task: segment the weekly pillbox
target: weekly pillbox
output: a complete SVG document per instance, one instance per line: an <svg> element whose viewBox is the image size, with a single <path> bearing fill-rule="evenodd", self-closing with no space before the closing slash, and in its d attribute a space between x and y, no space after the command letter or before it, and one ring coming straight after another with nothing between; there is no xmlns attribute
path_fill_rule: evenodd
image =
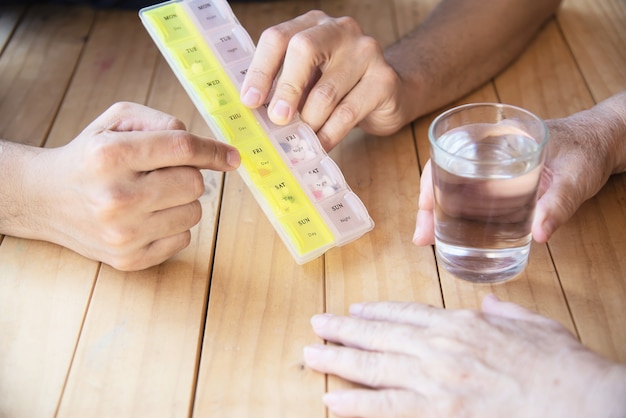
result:
<svg viewBox="0 0 626 418"><path fill-rule="evenodd" d="M343 245L355 240L373 228L374 224L361 200L350 189L337 165L323 149L314 131L297 116L290 125L278 126L269 121L265 105L252 111L240 102L240 89L255 48L250 36L237 19L226 0L174 0L141 9L139 15L145 27L199 111L217 138L236 147L241 155L242 162L238 172L298 264L302 264L318 257L331 248Z"/></svg>

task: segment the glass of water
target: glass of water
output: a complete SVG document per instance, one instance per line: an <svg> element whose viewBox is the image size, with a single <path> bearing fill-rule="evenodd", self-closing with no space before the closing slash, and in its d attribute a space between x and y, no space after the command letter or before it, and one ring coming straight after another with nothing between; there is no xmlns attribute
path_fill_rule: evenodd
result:
<svg viewBox="0 0 626 418"><path fill-rule="evenodd" d="M442 267L457 277L473 282L494 283L511 279L523 270L527 264L531 241L531 228L549 131L543 121L529 111L510 105L495 103L476 103L457 107L440 114L429 127L429 134L435 206L435 242L438 261Z"/></svg>

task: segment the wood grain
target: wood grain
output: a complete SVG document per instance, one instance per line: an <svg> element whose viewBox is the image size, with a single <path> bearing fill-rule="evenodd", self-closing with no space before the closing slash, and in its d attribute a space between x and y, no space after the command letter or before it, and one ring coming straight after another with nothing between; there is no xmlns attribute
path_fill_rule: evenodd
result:
<svg viewBox="0 0 626 418"><path fill-rule="evenodd" d="M615 175L595 198L588 200L546 245L533 244L529 266L520 278L498 286L480 286L462 282L437 269L433 248L412 245L420 173L429 156L427 128L439 110L386 137L375 137L355 128L331 153L351 187L364 202L376 224L374 231L301 267L295 263L238 174L204 171L206 192L202 197L203 219L192 231L192 244L162 265L139 272L123 273L52 244L0 236L0 417L64 416L149 416L291 417L320 418L329 416L320 399L324 392L352 385L309 370L302 363L303 346L323 342L313 334L308 319L318 312L346 313L351 302L381 300L411 300L449 308L476 308L489 291L563 323L587 345L613 361L626 362L626 281L626 175ZM180 118L193 133L209 137L211 133L143 28L135 11L40 5L36 7L0 7L0 137L31 145L56 147L66 144L115 101L127 100L146 104ZM545 26L519 58L493 80L451 105L481 101L501 101L526 107L544 118L558 118L586 108L626 88L626 4L621 0L564 0L558 15ZM232 3L236 15L255 41L266 27L318 8L333 16L352 15L367 33L387 46L422 21L438 0L300 0Z"/></svg>
<svg viewBox="0 0 626 418"><path fill-rule="evenodd" d="M39 146L43 144L48 134L72 77L94 18L94 10L83 8L68 8L41 5L43 6L29 9L0 57L0 137L16 142Z"/></svg>
<svg viewBox="0 0 626 418"><path fill-rule="evenodd" d="M595 101L599 102L620 91L626 89L626 31L625 27L626 17L626 2L619 0L604 0L600 2L592 0L564 0L558 15L558 22L588 87Z"/></svg>

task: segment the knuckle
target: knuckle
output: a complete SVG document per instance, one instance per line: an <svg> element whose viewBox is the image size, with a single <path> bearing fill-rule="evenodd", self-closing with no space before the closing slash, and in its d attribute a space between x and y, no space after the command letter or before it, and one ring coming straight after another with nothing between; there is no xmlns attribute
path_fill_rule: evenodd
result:
<svg viewBox="0 0 626 418"><path fill-rule="evenodd" d="M321 83L316 85L312 94L314 94L316 99L322 102L322 104L327 106L336 103L339 99L339 95L338 90L334 84L328 83Z"/></svg>
<svg viewBox="0 0 626 418"><path fill-rule="evenodd" d="M288 49L291 51L297 51L298 55L303 56L313 56L316 48L316 41L313 34L309 31L305 31L296 33L289 41Z"/></svg>
<svg viewBox="0 0 626 418"><path fill-rule="evenodd" d="M387 324L376 322L371 322L364 325L361 333L364 335L364 342L366 346L372 349L377 349L385 345L385 341L389 340L390 337L394 337L396 327L390 327L386 326Z"/></svg>
<svg viewBox="0 0 626 418"><path fill-rule="evenodd" d="M199 170L193 170L192 181L192 185L194 193L194 197L198 198L199 197L203 195L205 191L205 187L204 178L202 174Z"/></svg>
<svg viewBox="0 0 626 418"><path fill-rule="evenodd" d="M324 127L317 132L318 138L322 146L327 152L331 150L336 146L339 141L340 136L338 136L331 130L325 127Z"/></svg>
<svg viewBox="0 0 626 418"><path fill-rule="evenodd" d="M202 216L202 206L200 202L196 200L197 201L195 201L188 205L189 206L188 211L189 209L189 219L192 225L195 225L201 220Z"/></svg>
<svg viewBox="0 0 626 418"><path fill-rule="evenodd" d="M196 199L200 197L205 192L205 187L204 178L200 170L190 167L181 167L180 170L185 170L181 180L189 192L192 199Z"/></svg>
<svg viewBox="0 0 626 418"><path fill-rule="evenodd" d="M135 229L127 226L112 226L105 229L102 235L102 239L106 246L110 248L115 253L117 258L122 258L128 253L128 249L132 243L136 240L137 234Z"/></svg>
<svg viewBox="0 0 626 418"><path fill-rule="evenodd" d="M383 415L389 411L398 410L398 405L402 405L403 403L401 399L399 399L398 392L394 390L386 390L381 392L380 403L379 401L378 410L383 413Z"/></svg>
<svg viewBox="0 0 626 418"><path fill-rule="evenodd" d="M132 110L135 106L135 104L127 101L120 101L111 105L108 109L108 111L117 114L123 114Z"/></svg>
<svg viewBox="0 0 626 418"><path fill-rule="evenodd" d="M277 86L276 90L279 95L292 96L300 96L303 94L304 90L302 86L299 86L289 81L284 80L280 80Z"/></svg>
<svg viewBox="0 0 626 418"><path fill-rule="evenodd" d="M466 323L473 324L477 323L479 321L485 321L485 315L481 312L476 310L466 309L462 309L454 312L455 317L462 323Z"/></svg>
<svg viewBox="0 0 626 418"><path fill-rule="evenodd" d="M132 271L139 270L141 267L136 261L130 258L124 257L115 257L107 263L113 267L117 270L122 271Z"/></svg>
<svg viewBox="0 0 626 418"><path fill-rule="evenodd" d="M368 386L376 388L382 386L385 381L384 368L380 367L379 360L379 354L371 352L364 352L359 358L359 365L360 369L366 371L365 376L364 383Z"/></svg>
<svg viewBox="0 0 626 418"><path fill-rule="evenodd" d="M353 34L362 35L363 33L362 29L360 25L356 19L350 16L343 16L334 19L334 23L342 28L343 30Z"/></svg>
<svg viewBox="0 0 626 418"><path fill-rule="evenodd" d="M191 241L191 231L188 230L180 234L179 248L177 249L181 250L185 248L190 245Z"/></svg>
<svg viewBox="0 0 626 418"><path fill-rule="evenodd" d="M247 70L247 71L246 75L250 78L257 80L263 83L270 84L273 82L273 78L271 74L263 70L265 69L262 68L252 67Z"/></svg>
<svg viewBox="0 0 626 418"><path fill-rule="evenodd" d="M172 134L171 149L172 147L171 153L176 157L178 161L185 162L191 160L197 151L197 145L192 135L185 131L176 131Z"/></svg>
<svg viewBox="0 0 626 418"><path fill-rule="evenodd" d="M333 115L337 120L337 122L345 126L353 126L357 124L359 112L357 107L353 104L347 101L346 101L339 104L336 108Z"/></svg>
<svg viewBox="0 0 626 418"><path fill-rule="evenodd" d="M358 46L360 52L363 56L378 55L382 54L382 49L378 41L374 38L370 36L362 36L359 41L359 48Z"/></svg>
<svg viewBox="0 0 626 418"><path fill-rule="evenodd" d="M168 114L162 114L161 116L166 119L166 121L165 125L167 130L177 130L184 131L186 130L186 126L184 122L183 122L177 118Z"/></svg>
<svg viewBox="0 0 626 418"><path fill-rule="evenodd" d="M108 135L100 135L93 138L85 154L85 163L92 169L99 173L106 173L113 167L117 166L126 158L125 156L129 154L127 148L124 143L109 140Z"/></svg>
<svg viewBox="0 0 626 418"><path fill-rule="evenodd" d="M259 44L265 44L271 47L276 48L284 49L288 44L290 39L290 35L287 29L284 24L279 24L268 28L263 31L259 39Z"/></svg>
<svg viewBox="0 0 626 418"><path fill-rule="evenodd" d="M96 199L94 206L95 218L100 222L104 224L109 224L115 221L119 214L123 212L125 208L132 206L136 199L134 195L120 188L112 188L101 193Z"/></svg>
<svg viewBox="0 0 626 418"><path fill-rule="evenodd" d="M318 9L313 9L304 14L304 17L309 18L314 21L318 22L322 22L330 18L326 13Z"/></svg>
<svg viewBox="0 0 626 418"><path fill-rule="evenodd" d="M376 67L376 76L383 86L387 86L394 85L398 82L398 76L395 70L384 61L383 60L384 64Z"/></svg>

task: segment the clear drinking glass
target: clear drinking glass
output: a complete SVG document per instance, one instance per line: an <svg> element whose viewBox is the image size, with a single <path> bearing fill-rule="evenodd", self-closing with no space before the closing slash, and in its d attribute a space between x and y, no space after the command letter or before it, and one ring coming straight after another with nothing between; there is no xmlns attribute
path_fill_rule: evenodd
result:
<svg viewBox="0 0 626 418"><path fill-rule="evenodd" d="M519 107L496 103L477 103L460 106L444 112L434 120L429 129L435 210L435 240L438 262L448 271L459 278L474 282L493 283L508 280L522 271L527 264L531 241L531 228L548 138L548 129L539 117Z"/></svg>

